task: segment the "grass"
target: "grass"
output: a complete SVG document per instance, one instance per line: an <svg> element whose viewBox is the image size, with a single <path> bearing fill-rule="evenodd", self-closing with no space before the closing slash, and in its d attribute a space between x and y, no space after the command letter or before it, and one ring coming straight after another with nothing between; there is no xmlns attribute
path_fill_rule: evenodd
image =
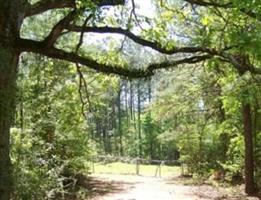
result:
<svg viewBox="0 0 261 200"><path fill-rule="evenodd" d="M119 174L136 174L136 164L130 164L118 162L114 162L105 164L101 162L99 163L94 163L94 172L96 173L100 173ZM164 177L177 176L181 174L181 170L179 166L167 166L163 165L165 166L161 166L161 177ZM159 176L159 169L157 170L158 167L157 165L140 165L139 170L139 175L148 176L155 176L156 172L156 171L158 171L157 176Z"/></svg>

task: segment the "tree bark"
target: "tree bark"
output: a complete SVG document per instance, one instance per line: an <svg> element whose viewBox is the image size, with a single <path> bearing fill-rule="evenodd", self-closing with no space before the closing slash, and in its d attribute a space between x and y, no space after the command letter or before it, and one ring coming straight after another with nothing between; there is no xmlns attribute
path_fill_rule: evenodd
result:
<svg viewBox="0 0 261 200"><path fill-rule="evenodd" d="M125 88L124 92L125 102L125 111L126 113L125 112L126 118L126 124L128 129L129 127L129 123L130 119L129 121L129 116L128 101L128 80L125 80L124 88L125 86L124 90Z"/></svg>
<svg viewBox="0 0 261 200"><path fill-rule="evenodd" d="M141 95L140 80L138 80L138 139L139 143L138 141L139 147L138 146L139 150L139 153L138 154L140 158L142 155L142 143L141 139L142 141L141 134Z"/></svg>
<svg viewBox="0 0 261 200"><path fill-rule="evenodd" d="M255 192L254 171L254 166L253 147L253 138L252 127L251 112L251 108L249 103L245 103L247 104L243 104L242 109L243 120L244 130L245 150L245 192L249 195L253 195Z"/></svg>
<svg viewBox="0 0 261 200"><path fill-rule="evenodd" d="M130 91L130 100L129 105L130 107L129 106L130 110L130 119L133 120L133 84L131 79L130 81L129 89Z"/></svg>
<svg viewBox="0 0 261 200"><path fill-rule="evenodd" d="M121 82L119 86L118 97L117 101L118 113L118 131L120 142L119 140L120 144L120 155L123 156L123 143L122 139L123 141L122 134L122 121L121 106L121 98L122 90L122 86Z"/></svg>
<svg viewBox="0 0 261 200"><path fill-rule="evenodd" d="M15 111L16 88L16 84L17 68L19 56L19 52L16 51L15 45L16 39L19 35L20 29L23 19L23 12L25 4L25 0L16 0L12 1L0 0L0 68L0 200L8 200L11 198L12 186L12 170L10 158L10 129L14 119Z"/></svg>
<svg viewBox="0 0 261 200"><path fill-rule="evenodd" d="M18 55L13 52L8 48L0 46L0 200L6 200L10 199L10 195L12 190L11 165L10 156L10 128L12 124L15 111L15 106L16 84L16 72L18 57Z"/></svg>

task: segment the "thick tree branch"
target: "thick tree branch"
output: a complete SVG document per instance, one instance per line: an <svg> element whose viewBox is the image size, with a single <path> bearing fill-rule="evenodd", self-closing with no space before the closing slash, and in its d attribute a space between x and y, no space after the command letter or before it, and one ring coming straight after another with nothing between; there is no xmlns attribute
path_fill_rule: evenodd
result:
<svg viewBox="0 0 261 200"><path fill-rule="evenodd" d="M212 54L214 55L219 53L214 49L213 49L202 47L184 47L168 49L162 47L159 43L150 41L137 36L128 30L126 29L115 27L107 27L109 26L101 27L83 27L74 25L70 25L66 28L70 31L77 32L82 32L84 29L84 32L104 33L114 33L124 35L126 36L135 42L143 46L149 47L161 53L171 55L177 53L195 53L200 52Z"/></svg>
<svg viewBox="0 0 261 200"><path fill-rule="evenodd" d="M212 7L228 9L235 8L237 7L231 2L222 4L223 3L217 3L214 1L198 0L183 0L193 5L195 5L207 7ZM240 8L239 10L243 13L247 15L252 18L257 19L255 20L261 21L261 15L259 15L256 13L248 9L244 8Z"/></svg>
<svg viewBox="0 0 261 200"><path fill-rule="evenodd" d="M55 9L66 8L76 8L76 0L41 0L41 1L28 7L27 11L25 15L26 17L39 14L49 10ZM123 5L125 4L125 0L92 0L96 5L100 7L105 6L110 6Z"/></svg>
<svg viewBox="0 0 261 200"><path fill-rule="evenodd" d="M261 68L258 68L254 66L248 62L245 61L245 59L242 59L242 56L230 55L226 53L223 52L221 56L222 56L222 60L220 61L226 62L232 64L235 68L240 74L244 74L246 72L251 72L253 74L261 74Z"/></svg>
<svg viewBox="0 0 261 200"><path fill-rule="evenodd" d="M147 68L143 69L131 69L127 66L121 67L123 66L116 66L99 63L91 58L80 56L75 53L71 53L58 49L54 47L46 48L44 43L30 40L26 39L19 39L17 48L22 52L31 52L40 54L46 56L50 58L58 59L74 63L78 63L85 66L89 67L91 69L108 74L115 74L131 78L138 78L149 77L153 75L155 70L160 69L174 67L183 64L192 64L204 61L211 58L211 55L199 55L188 57L173 61L150 64Z"/></svg>
<svg viewBox="0 0 261 200"><path fill-rule="evenodd" d="M39 2L28 7L26 14L26 17L39 14L44 12L48 10L54 9L65 8L74 8L76 7L75 0L43 0Z"/></svg>
<svg viewBox="0 0 261 200"><path fill-rule="evenodd" d="M112 6L123 5L125 4L125 0L93 0L93 2L97 4L99 6Z"/></svg>
<svg viewBox="0 0 261 200"><path fill-rule="evenodd" d="M45 38L44 43L45 43L47 47L49 47L53 46L53 45L60 36L65 27L69 25L69 24L74 18L77 14L77 12L75 9L68 14L54 26L49 35Z"/></svg>
<svg viewBox="0 0 261 200"><path fill-rule="evenodd" d="M169 68L183 64L193 64L207 60L212 58L214 56L209 55L205 54L207 55L200 55L196 56L186 57L182 59L171 61L164 62L151 64L148 66L148 70L151 71L151 70L153 71L159 69L165 69Z"/></svg>
<svg viewBox="0 0 261 200"><path fill-rule="evenodd" d="M138 78L142 77L151 76L153 75L152 71L149 71L137 69L129 69L125 66L126 67L108 65L100 63L90 58L77 55L78 54L66 52L62 50L58 49L54 47L46 48L46 47L43 42L39 42L31 40L25 39L20 39L17 42L18 46L16 48L22 52L31 52L40 54L46 56L50 58L58 59L68 61L74 63L78 63L82 65L84 65L90 68L99 72L101 72L109 74L115 74L124 76L132 78Z"/></svg>
<svg viewBox="0 0 261 200"><path fill-rule="evenodd" d="M261 21L261 15L259 15L256 13L255 13L252 11L245 8L241 8L240 11L244 13L250 17L251 17L259 21Z"/></svg>
<svg viewBox="0 0 261 200"><path fill-rule="evenodd" d="M232 7L233 4L231 3L227 3L223 4L212 1L210 2L211 1L199 0L183 0L191 4L193 4L201 6L211 6L223 8L228 8Z"/></svg>

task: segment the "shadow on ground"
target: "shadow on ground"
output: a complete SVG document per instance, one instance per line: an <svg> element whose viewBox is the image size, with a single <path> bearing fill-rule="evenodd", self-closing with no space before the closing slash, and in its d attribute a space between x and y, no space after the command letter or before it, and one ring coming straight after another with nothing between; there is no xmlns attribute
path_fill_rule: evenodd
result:
<svg viewBox="0 0 261 200"><path fill-rule="evenodd" d="M239 185L226 185L218 184L218 182L208 181L201 179L194 179L190 177L186 177L179 176L166 179L166 184L174 185L174 184L183 186L183 188L184 188L188 187L191 193L192 194L196 196L200 199L219 200L256 200L260 199L261 200L260 196L252 197L248 197L244 192L244 186L243 184Z"/></svg>
<svg viewBox="0 0 261 200"><path fill-rule="evenodd" d="M90 177L86 178L86 177L83 179L78 181L78 185L81 187L86 189L89 197L94 197L107 195L109 194L120 193L133 188L135 184L140 183L138 182L118 181L114 181L105 179L103 180L99 178L95 177Z"/></svg>
<svg viewBox="0 0 261 200"><path fill-rule="evenodd" d="M162 200L176 199L183 200L256 200L258 198L251 198L244 195L243 191L243 187L231 188L227 188L202 182L197 183L193 182L191 178L187 177L180 177L164 178L160 179L148 177L115 175L96 175L94 176L83 176L77 177L77 183L78 191L84 190L84 192L87 196L82 197L71 195L68 196L67 200L77 200L81 199L90 200L101 200L105 199L110 200L123 199Z"/></svg>

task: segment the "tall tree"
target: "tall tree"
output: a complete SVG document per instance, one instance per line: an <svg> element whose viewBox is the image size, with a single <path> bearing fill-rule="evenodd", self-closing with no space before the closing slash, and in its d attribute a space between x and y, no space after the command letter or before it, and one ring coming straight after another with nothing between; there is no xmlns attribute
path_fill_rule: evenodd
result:
<svg viewBox="0 0 261 200"><path fill-rule="evenodd" d="M118 116L118 130L120 146L120 154L122 157L123 153L123 138L122 123L122 110L121 105L122 101L121 103L122 88L122 84L120 81L120 83L117 96L117 100Z"/></svg>
<svg viewBox="0 0 261 200"><path fill-rule="evenodd" d="M138 80L137 87L137 96L138 100L137 104L138 114L138 150L139 148L138 155L140 157L142 157L142 138L141 133L142 135L141 130L142 132L141 127L141 80Z"/></svg>
<svg viewBox="0 0 261 200"><path fill-rule="evenodd" d="M257 43L259 38L258 31L253 33L250 37L246 33L243 45L237 43L242 32L231 22L231 26L224 26L230 28L231 35L237 35L229 40L225 40L223 45L213 45L209 42L209 38L204 38L204 43L198 42L188 44L178 47L180 41L174 45L166 41L162 41L168 33L175 32L173 29L166 31L167 24L159 20L152 24L160 25L162 27L154 30L150 29L144 34L149 40L145 39L139 35L135 35L130 28L134 23L130 24L131 19L125 23L117 24L113 26L106 20L99 23L88 23L89 18L98 17L93 14L86 16L93 8L99 8L105 6L115 6L124 4L125 0L81 0L77 1L73 0L63 0L59 1L47 0L42 0L32 4L27 0L14 0L12 1L0 0L0 79L0 152L0 200L10 199L11 185L11 165L9 156L10 146L9 142L10 136L10 129L15 111L16 81L19 59L20 55L24 52L30 52L43 55L55 59L59 59L85 66L97 71L105 73L111 73L134 78L144 77L153 75L155 70L172 67L186 63L191 64L214 58L222 62L228 62L237 69L243 69L254 74L261 74L261 69L257 67L258 62L248 63L242 63L238 54L246 45L252 54L256 54L252 45ZM136 43L153 49L161 53L172 55L180 55L169 61L152 63L144 68L131 68L127 64L121 65L115 63L98 61L90 56L78 51L68 51L68 48L59 44L59 39L69 32L73 32L80 33L82 37L84 33L117 33L127 37ZM216 8L225 10L228 14L232 11L233 17L238 15L242 18L250 18L254 24L254 30L260 28L259 24L255 21L260 21L260 10L256 9L258 5L258 1L250 1L245 3L237 0L232 0L228 3L221 4L198 0L194 1L185 0L186 2L205 7L210 10ZM54 25L46 36L35 39L36 35L32 34L26 38L21 37L21 28L27 18L34 19L35 15L43 17L45 12L52 12L57 13L57 9L64 9L63 18ZM203 16L202 20L204 27L211 31L205 31L204 33L212 34L215 31L220 33L220 29L227 21L221 23L219 27L212 29L217 23L209 23L207 16ZM187 22L195 21L197 12L193 12ZM215 15L219 20L223 20L218 11L214 10ZM182 4L176 4L178 8L172 13L177 13L182 8ZM75 44L75 49L83 43L81 38L77 44ZM80 26L77 21L80 18L84 19ZM170 24L172 21L176 17L168 17ZM245 42L253 37L256 41ZM245 33L249 32L246 26L244 29ZM230 41L237 41L233 43L227 44ZM164 13L165 17L169 13ZM118 22L116 18L114 22ZM30 20L26 22L30 24Z"/></svg>

